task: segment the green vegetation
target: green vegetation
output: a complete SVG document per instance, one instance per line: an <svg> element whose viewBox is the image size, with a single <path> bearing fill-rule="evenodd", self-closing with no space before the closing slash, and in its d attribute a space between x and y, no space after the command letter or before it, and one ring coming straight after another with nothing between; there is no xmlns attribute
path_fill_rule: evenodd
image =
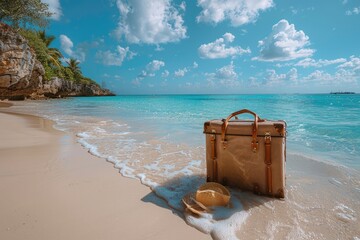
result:
<svg viewBox="0 0 360 240"><path fill-rule="evenodd" d="M94 84L98 85L97 83L89 78L83 76L79 66L79 61L71 58L65 61L68 66L64 66L61 61L64 58L59 49L50 47L56 36L48 35L46 34L45 30L39 30L29 29L28 26L37 27L45 27L48 23L48 18L52 15L48 9L48 5L41 2L41 0L0 0L0 21L3 21L9 24L24 37L27 39L30 46L36 53L36 57L42 64L45 70L45 80L50 80L51 77L58 77L79 83L90 84Z"/></svg>
<svg viewBox="0 0 360 240"><path fill-rule="evenodd" d="M65 62L69 65L68 66L67 68L70 69L73 74L75 79L79 79L82 75L79 65L80 62L75 59L71 58Z"/></svg>
<svg viewBox="0 0 360 240"><path fill-rule="evenodd" d="M53 41L54 41L55 37L51 35L46 35L45 30L38 31L32 30L20 29L20 34L26 38L29 42L30 47L34 49L38 60L41 62L44 67L45 71L45 80L48 80L52 77L58 77L63 78L70 81L74 81L78 83L90 84L90 83L98 85L97 83L89 78L83 76L79 65L80 63L78 60L71 58L65 61L67 66L63 66L61 62L62 55L60 51L56 48L49 47Z"/></svg>
<svg viewBox="0 0 360 240"><path fill-rule="evenodd" d="M13 28L17 30L21 27L25 28L29 25L41 27L45 27L48 23L48 19L52 14L48 9L48 4L42 3L41 0L0 0L0 21L8 22Z"/></svg>

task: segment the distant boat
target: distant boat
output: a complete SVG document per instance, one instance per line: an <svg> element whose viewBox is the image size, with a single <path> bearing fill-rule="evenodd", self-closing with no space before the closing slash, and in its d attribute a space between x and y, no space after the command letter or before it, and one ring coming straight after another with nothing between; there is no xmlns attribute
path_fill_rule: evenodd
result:
<svg viewBox="0 0 360 240"><path fill-rule="evenodd" d="M342 92L332 92L329 94L355 94L355 92L351 92L346 91Z"/></svg>

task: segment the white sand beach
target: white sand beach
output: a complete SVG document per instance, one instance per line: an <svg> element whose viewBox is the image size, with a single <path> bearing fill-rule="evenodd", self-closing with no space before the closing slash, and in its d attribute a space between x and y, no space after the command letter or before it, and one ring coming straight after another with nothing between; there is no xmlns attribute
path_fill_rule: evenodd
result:
<svg viewBox="0 0 360 240"><path fill-rule="evenodd" d="M151 190L136 180L122 177L112 165L104 160L90 154L78 143L73 135L58 131L53 129L51 121L28 115L0 113L0 239L22 239L129 239L211 239L211 237L187 225L182 218L174 214L165 204L158 206L152 202ZM1 106L8 106L6 102Z"/></svg>

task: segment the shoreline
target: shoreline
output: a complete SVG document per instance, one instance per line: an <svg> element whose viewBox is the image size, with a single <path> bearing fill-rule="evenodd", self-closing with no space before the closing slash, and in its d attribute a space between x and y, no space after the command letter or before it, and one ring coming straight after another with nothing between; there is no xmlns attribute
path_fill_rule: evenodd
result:
<svg viewBox="0 0 360 240"><path fill-rule="evenodd" d="M204 234L185 223L184 219L174 214L165 202L155 196L149 188L141 184L136 180L121 176L114 166L105 160L88 153L76 140L76 136L57 130L53 128L54 122L36 116L6 112L0 110L0 128L2 133L0 139L0 189L3 195L0 199L0 235L6 239L127 239L212 239L209 235ZM9 107L12 103L0 102L3 107Z"/></svg>

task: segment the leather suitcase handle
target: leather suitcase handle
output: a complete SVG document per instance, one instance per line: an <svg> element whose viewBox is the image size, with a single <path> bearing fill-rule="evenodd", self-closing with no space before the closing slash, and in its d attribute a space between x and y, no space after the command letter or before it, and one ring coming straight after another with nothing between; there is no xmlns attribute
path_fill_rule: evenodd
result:
<svg viewBox="0 0 360 240"><path fill-rule="evenodd" d="M226 148L226 133L229 121L234 117L235 117L238 115L247 113L252 115L254 116L254 120L252 136L253 139L251 143L251 147L254 152L257 151L258 145L257 136L258 126L258 122L263 121L263 120L259 118L257 114L247 109L244 109L234 112L227 117L223 122L222 129L222 134L221 134L223 145L224 143L224 148Z"/></svg>

